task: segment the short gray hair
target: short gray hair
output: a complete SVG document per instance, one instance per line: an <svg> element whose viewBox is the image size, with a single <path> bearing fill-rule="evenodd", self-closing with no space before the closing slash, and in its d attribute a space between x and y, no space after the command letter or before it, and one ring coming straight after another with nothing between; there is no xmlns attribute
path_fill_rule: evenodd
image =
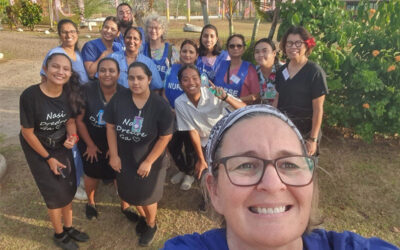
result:
<svg viewBox="0 0 400 250"><path fill-rule="evenodd" d="M160 16L156 13L152 13L146 17L144 22L145 28L146 41L148 39L148 35L147 34L150 23L151 22L155 21L156 22L160 25L162 30L163 30L163 34L161 36L161 40L164 41L165 41L167 33L167 25L165 19Z"/></svg>

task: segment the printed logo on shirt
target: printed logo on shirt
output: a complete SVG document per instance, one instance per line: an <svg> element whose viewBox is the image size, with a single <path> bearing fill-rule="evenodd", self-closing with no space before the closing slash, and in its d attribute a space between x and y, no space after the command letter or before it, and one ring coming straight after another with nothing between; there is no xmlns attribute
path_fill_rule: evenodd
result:
<svg viewBox="0 0 400 250"><path fill-rule="evenodd" d="M41 121L39 125L40 129L41 130L45 130L49 131L61 129L59 128L66 123L67 119L65 119L66 115L67 114L63 112L65 111L60 111L62 112L56 113L51 112L46 114L46 121Z"/></svg>
<svg viewBox="0 0 400 250"><path fill-rule="evenodd" d="M178 90L183 91L178 83L174 83L170 82L169 84L168 82L167 88L173 90Z"/></svg>
<svg viewBox="0 0 400 250"><path fill-rule="evenodd" d="M116 130L118 135L121 140L128 142L133 142L131 141L138 142L142 140L140 139L147 137L147 135L145 132L141 132L142 126L138 125L140 126L140 130L138 130L139 128L138 126L137 129L134 129L134 126L137 125L137 121L135 125L135 120L133 120L125 118L121 124L116 125ZM141 123L143 124L143 120ZM136 132L139 131L141 131L140 132Z"/></svg>

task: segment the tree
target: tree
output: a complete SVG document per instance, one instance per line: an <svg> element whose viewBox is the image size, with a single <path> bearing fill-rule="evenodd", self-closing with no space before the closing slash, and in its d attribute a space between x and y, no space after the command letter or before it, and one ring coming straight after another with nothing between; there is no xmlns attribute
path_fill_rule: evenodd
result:
<svg viewBox="0 0 400 250"><path fill-rule="evenodd" d="M202 12L203 16L204 25L206 25L210 23L208 15L207 6L206 0L200 0L202 8Z"/></svg>

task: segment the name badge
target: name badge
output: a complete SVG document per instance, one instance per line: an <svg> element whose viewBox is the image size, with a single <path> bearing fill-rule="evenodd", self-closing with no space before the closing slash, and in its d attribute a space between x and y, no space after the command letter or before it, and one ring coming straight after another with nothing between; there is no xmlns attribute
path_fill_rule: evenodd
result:
<svg viewBox="0 0 400 250"><path fill-rule="evenodd" d="M139 133L141 132L142 127L144 118L143 118L139 116L135 116L134 119L132 126L132 132Z"/></svg>
<svg viewBox="0 0 400 250"><path fill-rule="evenodd" d="M206 73L201 73L201 80L202 86L206 86L207 87L209 86L208 77Z"/></svg>
<svg viewBox="0 0 400 250"><path fill-rule="evenodd" d="M286 67L282 72L285 80L289 79L290 75L289 77L289 73Z"/></svg>
<svg viewBox="0 0 400 250"><path fill-rule="evenodd" d="M241 79L239 77L234 74L230 77L230 79L233 83L238 84L239 83Z"/></svg>

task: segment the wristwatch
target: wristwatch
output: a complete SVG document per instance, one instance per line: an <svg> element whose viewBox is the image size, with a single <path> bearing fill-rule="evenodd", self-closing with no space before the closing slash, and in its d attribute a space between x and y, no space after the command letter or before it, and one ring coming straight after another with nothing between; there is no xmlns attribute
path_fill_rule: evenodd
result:
<svg viewBox="0 0 400 250"><path fill-rule="evenodd" d="M46 161L47 161L51 158L52 158L51 154L47 154L49 155L46 157L41 157Z"/></svg>
<svg viewBox="0 0 400 250"><path fill-rule="evenodd" d="M319 140L316 138L310 137L307 139L313 142L317 142Z"/></svg>

